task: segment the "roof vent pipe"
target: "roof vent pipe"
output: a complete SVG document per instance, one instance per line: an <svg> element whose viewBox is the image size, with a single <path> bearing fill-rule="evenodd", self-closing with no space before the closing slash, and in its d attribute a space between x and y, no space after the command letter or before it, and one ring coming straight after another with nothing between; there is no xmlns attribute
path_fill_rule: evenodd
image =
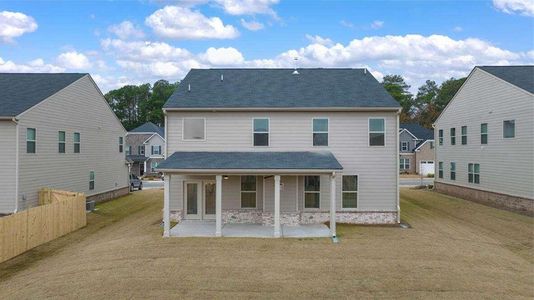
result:
<svg viewBox="0 0 534 300"><path fill-rule="evenodd" d="M224 77L222 73L220 78L221 82L224 80Z"/></svg>
<svg viewBox="0 0 534 300"><path fill-rule="evenodd" d="M367 74L367 70L368 69L364 68L364 74Z"/></svg>
<svg viewBox="0 0 534 300"><path fill-rule="evenodd" d="M192 85L188 84L188 92L192 91L191 90L191 86Z"/></svg>

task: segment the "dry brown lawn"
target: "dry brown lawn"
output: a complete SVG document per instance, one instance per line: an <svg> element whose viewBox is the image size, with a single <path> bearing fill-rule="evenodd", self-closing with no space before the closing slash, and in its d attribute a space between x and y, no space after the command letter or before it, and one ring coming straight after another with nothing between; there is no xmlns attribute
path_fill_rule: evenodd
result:
<svg viewBox="0 0 534 300"><path fill-rule="evenodd" d="M402 190L402 218L414 227L410 229L363 226L339 226L341 244L333 244L327 239L309 239L161 238L161 221L162 192L158 190L146 190L99 206L98 212L90 214L87 227L64 237L39 247L0 265L0 298L172 298L393 298L534 298L533 218L441 195L430 191Z"/></svg>

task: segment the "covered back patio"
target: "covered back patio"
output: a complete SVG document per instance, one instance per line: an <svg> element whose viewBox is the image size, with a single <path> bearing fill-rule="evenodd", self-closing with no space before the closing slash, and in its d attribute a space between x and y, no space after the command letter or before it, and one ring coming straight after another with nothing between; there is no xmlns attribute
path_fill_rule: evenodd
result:
<svg viewBox="0 0 534 300"><path fill-rule="evenodd" d="M176 152L159 165L159 171L164 173L165 179L164 216L164 237L175 236L181 237L190 236L213 236L218 237L225 236L240 237L315 237L336 236L335 222L336 218L336 176L343 169L331 152L322 152ZM282 175L285 179L291 176L297 179L297 186L299 176L318 176L329 178L329 218L330 228L323 224L299 224L283 225L280 221L281 205L280 200ZM224 180L234 176L252 176L270 178L272 185L268 186L272 208L272 223L266 225L253 222L242 222L238 224L223 223L223 187L226 191L230 188ZM199 176L203 178L213 178L212 191L207 193L212 195L213 204L206 202L201 218L197 220L183 220L171 229L171 200L178 198L185 204L189 200L190 194L184 195L188 187L185 180L174 183L176 178L195 178ZM195 197L197 187L192 186L193 190L192 197ZM207 218L207 211L212 213L211 218Z"/></svg>

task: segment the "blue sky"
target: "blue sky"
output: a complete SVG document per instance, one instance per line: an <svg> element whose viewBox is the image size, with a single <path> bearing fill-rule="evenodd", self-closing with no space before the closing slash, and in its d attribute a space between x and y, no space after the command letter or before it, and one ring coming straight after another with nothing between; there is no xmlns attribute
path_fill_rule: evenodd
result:
<svg viewBox="0 0 534 300"><path fill-rule="evenodd" d="M367 67L378 79L387 74L402 74L415 89L427 79L442 81L450 77L465 76L475 65L492 64L532 64L534 60L534 0L450 1L311 1L257 0L188 0L182 1L17 1L0 3L0 72L90 72L104 91L126 84L148 82L162 78L174 81L179 80L193 67L344 67Z"/></svg>

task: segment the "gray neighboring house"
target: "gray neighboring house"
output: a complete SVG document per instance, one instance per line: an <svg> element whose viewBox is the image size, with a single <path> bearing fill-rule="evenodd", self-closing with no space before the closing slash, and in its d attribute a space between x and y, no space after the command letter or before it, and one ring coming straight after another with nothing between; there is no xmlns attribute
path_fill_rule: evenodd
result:
<svg viewBox="0 0 534 300"><path fill-rule="evenodd" d="M256 223L273 226L273 237L280 237L280 225L291 225L330 222L331 235L335 236L335 222L370 224L393 224L399 222L399 167L398 139L400 106L366 69L192 69L164 106L167 149L168 156L159 166L165 177L164 218L164 236L170 236L170 221L195 220L215 220L215 236L221 236L223 223Z"/></svg>
<svg viewBox="0 0 534 300"><path fill-rule="evenodd" d="M421 174L425 176L430 174L434 174L434 134L432 130L425 128L418 124L414 123L400 123L399 140L399 150L400 156L399 161L400 165L399 168L401 173L410 174Z"/></svg>
<svg viewBox="0 0 534 300"><path fill-rule="evenodd" d="M534 214L534 66L483 66L474 68L463 85L436 121L434 126L438 141L436 145L436 171L435 186L438 191L488 204Z"/></svg>
<svg viewBox="0 0 534 300"><path fill-rule="evenodd" d="M148 122L128 132L126 138L126 151L127 159L132 162L131 169L131 173L137 176L154 175L158 173L156 170L159 164L164 160L165 152L165 129L150 122Z"/></svg>
<svg viewBox="0 0 534 300"><path fill-rule="evenodd" d="M24 74L0 73L0 154L0 187L0 213L7 214L38 205L38 192L41 188L46 187L85 193L89 199L100 200L107 199L128 193L128 170L123 149L123 140L126 132L89 74Z"/></svg>

